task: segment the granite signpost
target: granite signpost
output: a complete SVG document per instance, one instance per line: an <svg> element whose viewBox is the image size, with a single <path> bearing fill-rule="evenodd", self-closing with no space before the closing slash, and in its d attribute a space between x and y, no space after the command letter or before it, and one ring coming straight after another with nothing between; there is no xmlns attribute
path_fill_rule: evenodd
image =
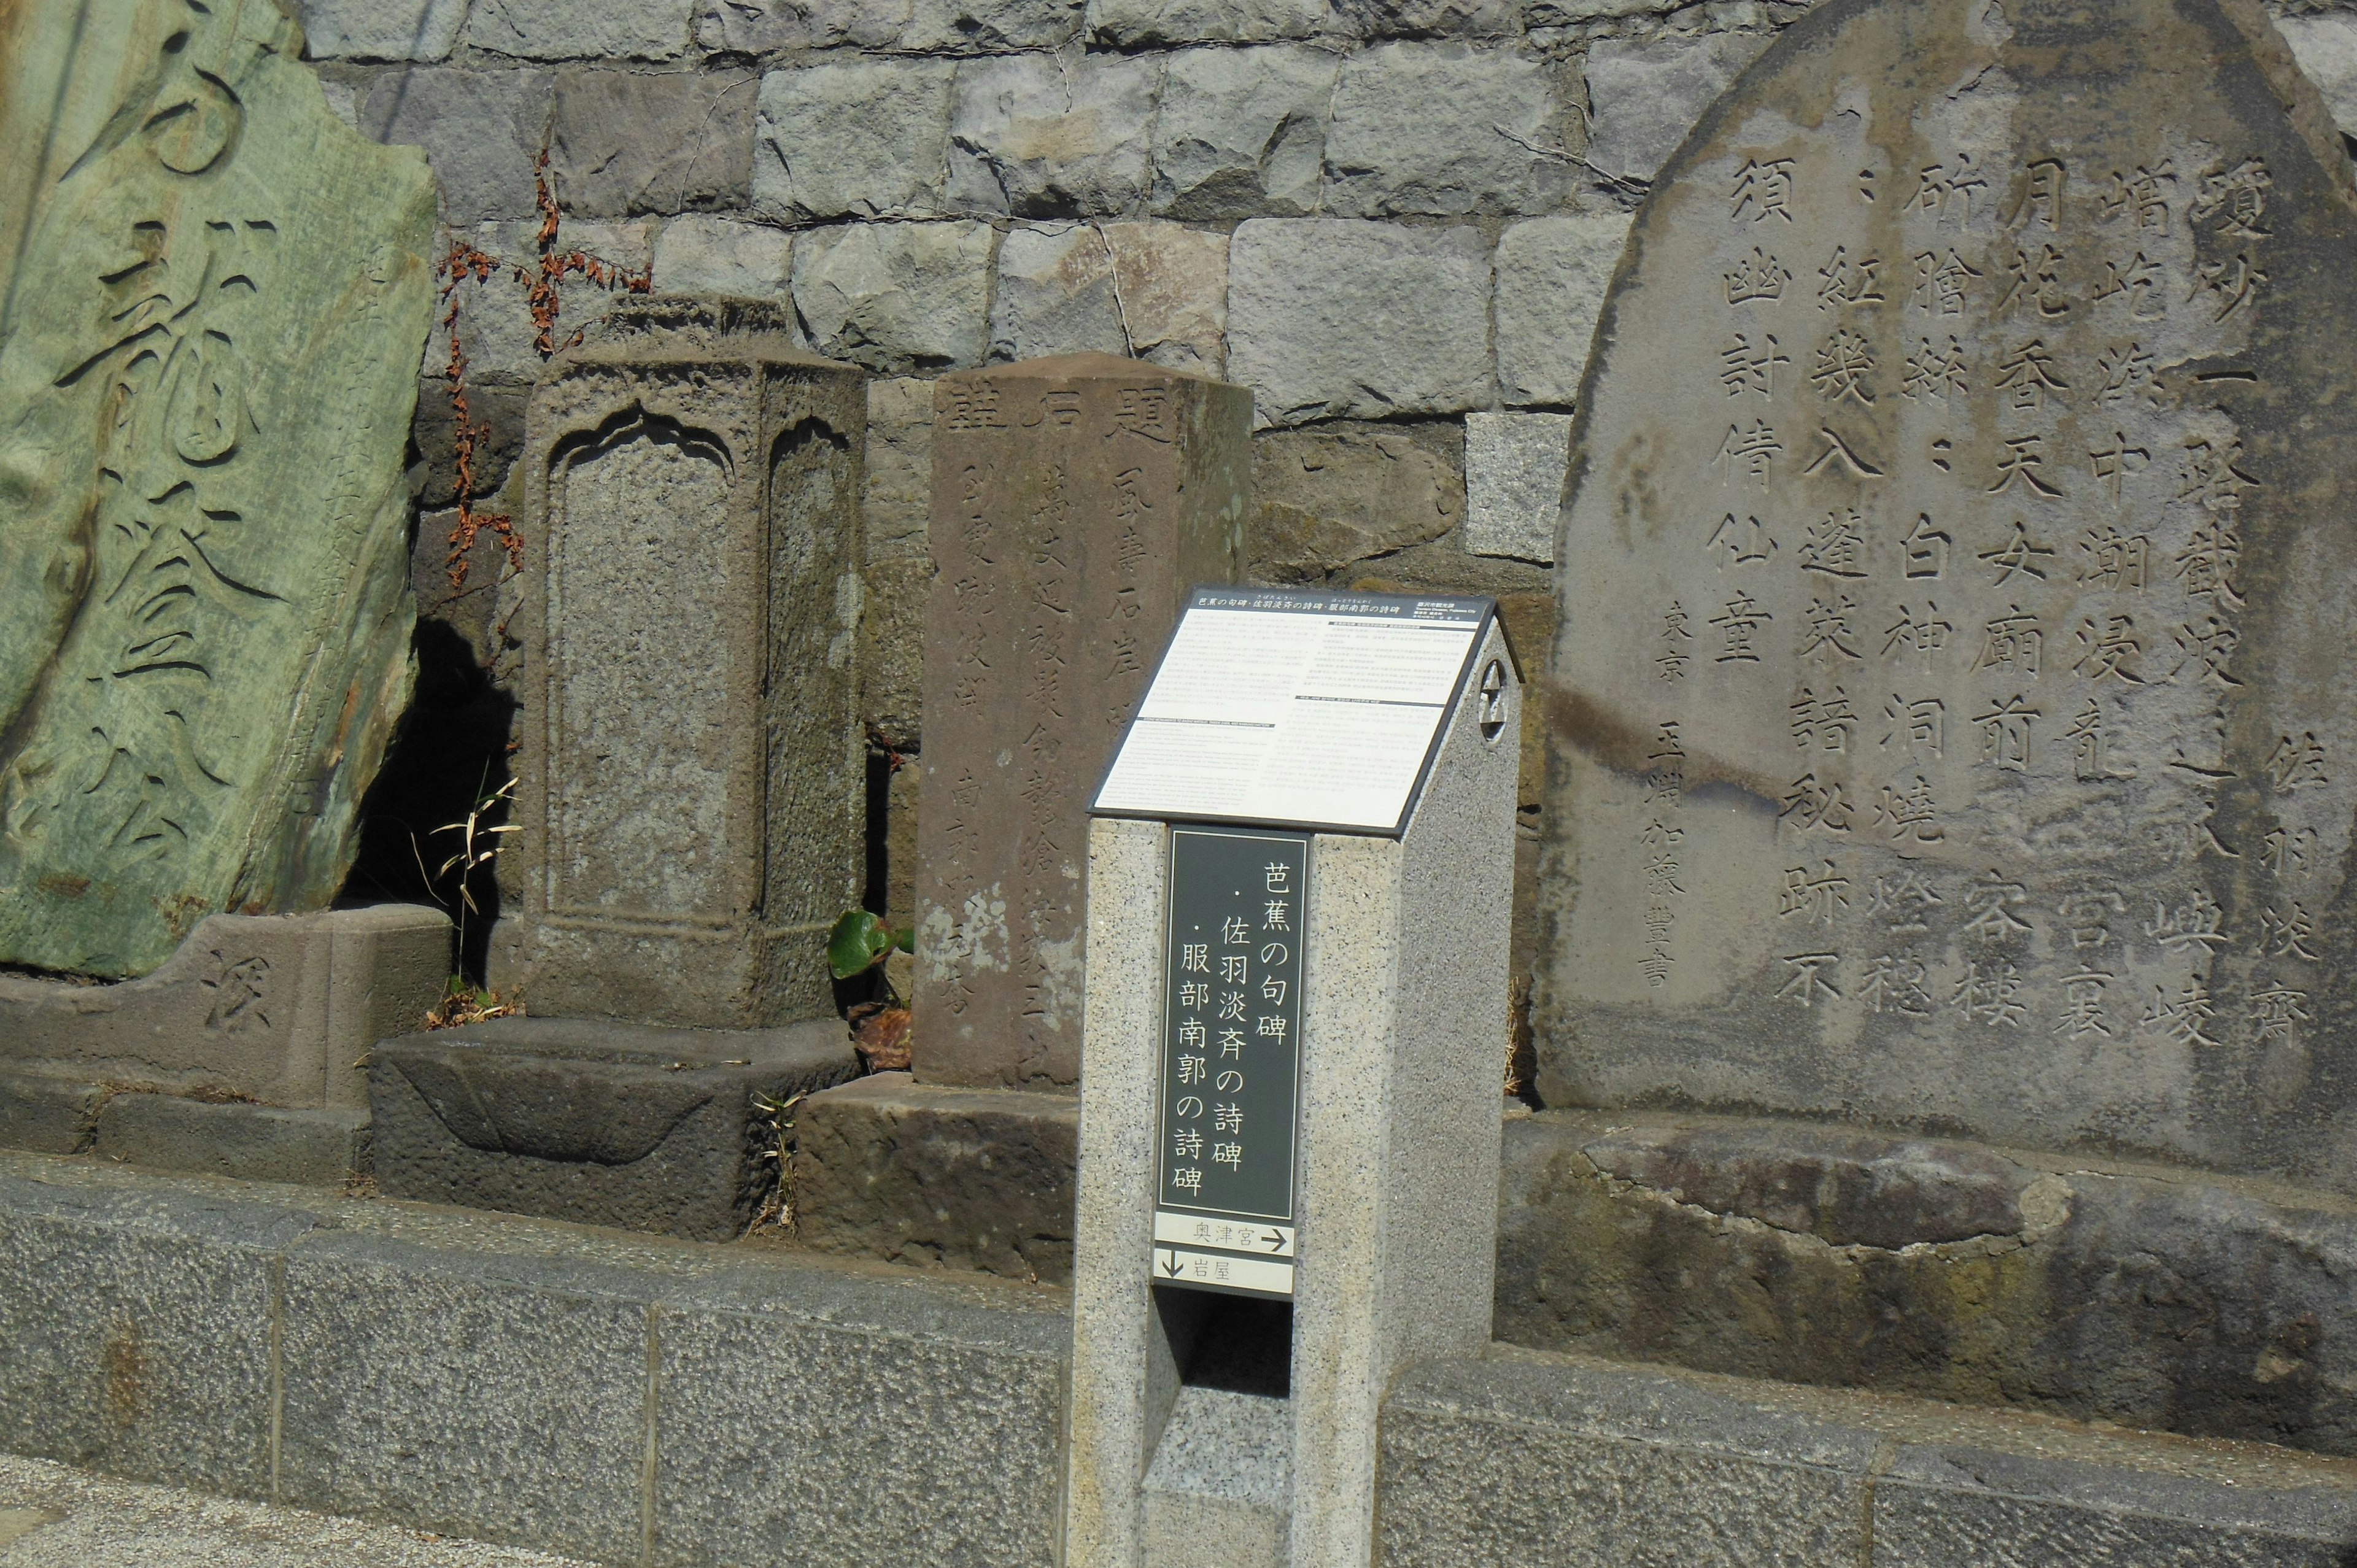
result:
<svg viewBox="0 0 2357 1568"><path fill-rule="evenodd" d="M2236 6L1845 4L1770 50L1672 159L1636 224L1581 392L1563 530L1548 938L1538 1023L1541 1091L1551 1105L1710 1104L1931 1126L2050 1146L2106 1145L2351 1188L2357 1098L2344 865L2357 789L2357 708L2345 682L2357 541L2338 498L2357 490L2348 343L2357 324L2357 202L2340 143L2263 17Z"/></svg>
<svg viewBox="0 0 2357 1568"><path fill-rule="evenodd" d="M1377 1402L1394 1373L1415 1357L1475 1352L1490 1339L1520 690L1491 602L1479 599L1206 588L1196 591L1096 798L1090 841L1090 940L1075 1262L1065 1560L1076 1568L1171 1568L1213 1556L1238 1568L1372 1561Z"/></svg>
<svg viewBox="0 0 2357 1568"><path fill-rule="evenodd" d="M1252 399L1243 389L1132 360L1092 353L944 375L934 386L932 549L937 569L927 616L914 1072L920 1082L1010 1088L1070 1088L1079 1073L1087 789L1102 771L1189 585L1241 576Z"/></svg>

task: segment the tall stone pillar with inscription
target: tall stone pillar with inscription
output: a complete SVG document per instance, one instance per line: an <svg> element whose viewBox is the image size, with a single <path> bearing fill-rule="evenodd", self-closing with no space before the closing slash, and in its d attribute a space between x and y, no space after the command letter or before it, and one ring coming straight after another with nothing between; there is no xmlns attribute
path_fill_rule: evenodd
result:
<svg viewBox="0 0 2357 1568"><path fill-rule="evenodd" d="M1067 1089L1079 1078L1087 804L1189 587L1242 576L1252 399L1244 389L1136 361L1090 354L958 372L935 383L931 545L937 567L926 629L914 1073L920 1082L1006 1088Z"/></svg>
<svg viewBox="0 0 2357 1568"><path fill-rule="evenodd" d="M0 22L12 126L38 109L49 122L8 148L31 199L8 206L26 226L0 237L9 261L0 295L0 961L118 979L154 972L207 915L324 909L351 864L356 811L409 693L408 499L403 462L432 302L433 182L420 153L372 145L335 119L301 57L301 30L267 0L157 1L110 12L127 28L81 50L74 7L20 5Z"/></svg>
<svg viewBox="0 0 2357 1568"><path fill-rule="evenodd" d="M2357 549L2341 499L2357 492L2357 206L2349 163L2317 96L2256 7L2214 0L1878 0L1821 9L1787 31L1703 120L1640 212L1580 399L1563 528L1547 939L1539 1004L1540 1090L1555 1106L1673 1104L1938 1127L2047 1148L2112 1147L2356 1190L2357 1036L2345 878L2357 782L2357 694L2347 676Z"/></svg>

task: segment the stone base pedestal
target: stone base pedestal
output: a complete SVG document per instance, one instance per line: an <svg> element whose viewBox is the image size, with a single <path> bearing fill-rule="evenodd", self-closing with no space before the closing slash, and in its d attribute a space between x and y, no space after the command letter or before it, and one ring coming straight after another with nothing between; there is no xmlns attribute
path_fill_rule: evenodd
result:
<svg viewBox="0 0 2357 1568"><path fill-rule="evenodd" d="M794 1200L798 1234L813 1249L916 1265L979 1271L1017 1279L1063 1284L1071 1279L1078 1109L1076 1099L1053 1093L946 1088L915 1083L907 1073L886 1072L812 1096L795 1112Z"/></svg>
<svg viewBox="0 0 2357 1568"><path fill-rule="evenodd" d="M833 1017L771 1030L716 1031L654 1027L600 1021L523 1017L384 1041L369 1069L376 1174L384 1196L487 1208L712 1240L733 1239L755 1218L777 1182L775 1106L855 1076L858 1067L843 1024Z"/></svg>

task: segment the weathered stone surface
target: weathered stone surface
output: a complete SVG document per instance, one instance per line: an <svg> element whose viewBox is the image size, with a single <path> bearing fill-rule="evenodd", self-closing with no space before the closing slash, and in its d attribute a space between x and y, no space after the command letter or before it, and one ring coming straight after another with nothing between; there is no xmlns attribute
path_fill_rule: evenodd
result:
<svg viewBox="0 0 2357 1568"><path fill-rule="evenodd" d="M2319 88L2328 109L2344 137L2357 137L2357 18L2344 11L2310 16L2283 16L2276 24L2303 73Z"/></svg>
<svg viewBox="0 0 2357 1568"><path fill-rule="evenodd" d="M866 539L866 596L861 628L863 713L866 723L899 751L914 750L920 731L923 611L933 572L926 537L931 487L931 384L916 377L870 380L866 485L861 514ZM909 875L914 845L907 857L888 850L888 865L896 877Z"/></svg>
<svg viewBox="0 0 2357 1568"><path fill-rule="evenodd" d="M294 8L304 31L306 57L314 59L339 59L393 61L434 61L447 59L454 49L468 0L305 0Z"/></svg>
<svg viewBox="0 0 2357 1568"><path fill-rule="evenodd" d="M915 1075L924 1082L1024 1088L1071 1085L1078 1074L1087 801L1191 585L1237 580L1243 567L1250 402L1242 389L1132 361L1089 354L956 374L935 382L931 550L936 567L927 620L916 1011L929 1021L915 1039Z"/></svg>
<svg viewBox="0 0 2357 1568"><path fill-rule="evenodd" d="M1070 1333L1064 1292L902 1270L850 1271L802 1261L733 1271L676 1286L662 1299L655 1423L662 1435L651 1497L664 1563L823 1563L866 1568L933 1562L1045 1568L1057 1562L1055 1515L1063 1371Z"/></svg>
<svg viewBox="0 0 2357 1568"><path fill-rule="evenodd" d="M1001 243L993 314L992 351L994 358L1024 359L1086 351L1127 355L1197 372L1216 373L1223 359L1227 271L1226 237L1170 223L1135 222L1077 226L1063 230L1014 229Z"/></svg>
<svg viewBox="0 0 2357 1568"><path fill-rule="evenodd" d="M991 59L959 68L951 126L947 195L952 205L966 210L1029 218L1125 213L1143 199L1148 182L1149 144L1161 74L1157 59L1091 54L1069 63L1041 54Z"/></svg>
<svg viewBox="0 0 2357 1568"><path fill-rule="evenodd" d="M1971 1144L1865 1134L1806 1124L1553 1111L1507 1122L1496 1333L1510 1342L1981 1404L2004 1403L2196 1436L2245 1438L2357 1456L2357 1404L2340 1386L2352 1373L2357 1319L2335 1282L2357 1254L2357 1219L2337 1197L2194 1177L2179 1168L2087 1165L2081 1157L2007 1156Z"/></svg>
<svg viewBox="0 0 2357 1568"><path fill-rule="evenodd" d="M1577 415L1560 573L1613 616L1566 615L1555 653L1556 762L1551 870L1538 1026L1541 1092L1552 1105L1712 1104L1940 1128L2011 1144L2127 1150L2348 1190L2357 1094L2338 907L2356 775L2357 703L2341 680L2353 539L2317 498L2357 483L2357 447L2315 422L2357 392L2345 344L2357 323L2357 194L2319 103L2259 20L2115 0L2095 10L1848 7L1795 23L1673 162L1637 223L1622 286L1606 304L1591 398ZM2117 46L2099 73L2046 48L2087 27Z"/></svg>
<svg viewBox="0 0 2357 1568"><path fill-rule="evenodd" d="M759 302L702 303L669 296L622 305L592 340L558 357L535 392L524 460L529 553L515 635L526 650L514 819L522 828L501 856L500 874L518 897L493 936L497 984L522 987L535 1011L708 1027L763 1027L834 1013L823 937L859 887L864 756L852 666L859 602L857 509L866 413L858 373L791 349L783 312Z"/></svg>
<svg viewBox="0 0 2357 1568"><path fill-rule="evenodd" d="M919 224L856 224L808 232L797 242L793 289L796 306L817 351L886 374L979 364L986 350L989 264L996 238L988 226L973 220Z"/></svg>
<svg viewBox="0 0 2357 1568"><path fill-rule="evenodd" d="M1583 1568L1654 1562L1717 1565L1867 1563L1909 1568L2100 1562L2154 1568L2181 1563L2328 1565L2344 1561L2357 1537L2357 1470L2260 1444L2211 1444L1882 1398L1829 1396L1765 1382L1670 1373L1587 1359L1496 1353L1483 1360L1426 1363L1405 1373L1385 1407L1383 1562L1405 1564L1506 1564Z"/></svg>
<svg viewBox="0 0 2357 1568"><path fill-rule="evenodd" d="M1254 440L1253 516L1247 552L1254 581L1319 582L1336 564L1362 561L1441 538L1465 519L1462 434L1454 424L1433 423L1398 425L1344 426L1264 433Z"/></svg>
<svg viewBox="0 0 2357 1568"><path fill-rule="evenodd" d="M1089 351L1120 356L1127 350L1108 244L1096 226L1082 224L1057 230L1014 228L1000 241L991 323L991 356L998 360L1019 360Z"/></svg>
<svg viewBox="0 0 2357 1568"><path fill-rule="evenodd" d="M1124 48L1187 43L1251 43L1310 36L1318 31L1326 16L1325 0L1091 0L1087 15L1089 30L1093 39Z"/></svg>
<svg viewBox="0 0 2357 1568"><path fill-rule="evenodd" d="M1154 211L1186 220L1307 214L1318 201L1330 105L1340 65L1332 52L1302 47L1189 49L1169 59L1154 136L1152 204Z"/></svg>
<svg viewBox="0 0 2357 1568"><path fill-rule="evenodd" d="M546 137L553 91L553 76L539 70L494 71L428 67L386 72L369 90L361 109L361 129L379 141L424 146L440 190L445 220L460 228L487 220L523 219L535 214L534 160Z"/></svg>
<svg viewBox="0 0 2357 1568"><path fill-rule="evenodd" d="M436 312L421 368L430 382L437 380L436 420L447 418L451 337L457 334L464 350L471 418L497 418L514 406L512 398L538 379L547 360L539 348L529 288L541 265L539 219L480 223L463 234L464 242L496 262L487 277L469 274L457 280L448 301L457 306L455 320L447 309ZM648 220L623 222L576 220L563 222L555 242L562 252L579 251L628 272L638 273L649 264L655 225ZM602 320L619 295L584 283L575 274L559 294L551 338L559 346ZM490 438L495 446L522 437L519 426ZM490 389L493 398L476 407L475 389ZM479 477L478 496L490 485L488 466Z"/></svg>
<svg viewBox="0 0 2357 1568"><path fill-rule="evenodd" d="M366 1102L361 1058L377 1039L416 1027L442 994L450 970L449 921L436 909L414 906L382 906L293 917L212 916L204 920L167 963L137 981L92 986L18 976L0 977L0 1058L83 1079L249 1099L292 1108L357 1108Z"/></svg>
<svg viewBox="0 0 2357 1568"><path fill-rule="evenodd" d="M1360 220L1254 220L1237 228L1230 254L1230 373L1254 391L1256 422L1286 425L1320 418L1454 413L1488 403L1491 380L1487 350L1490 264L1480 235L1472 228L1407 228Z"/></svg>
<svg viewBox="0 0 2357 1568"><path fill-rule="evenodd" d="M886 1072L812 1097L796 1109L793 1188L798 1236L822 1251L876 1257L899 1263L987 1273L1021 1280L1062 1283L1070 1280L1078 1102L1065 1095L947 1089L916 1084L905 1074Z"/></svg>
<svg viewBox="0 0 2357 1568"><path fill-rule="evenodd" d="M742 1233L777 1182L776 1128L765 1110L856 1073L845 1029L832 1017L780 1030L726 1031L661 1029L587 1020L518 1018L384 1041L369 1069L377 1176L385 1195L722 1241Z"/></svg>
<svg viewBox="0 0 2357 1568"><path fill-rule="evenodd" d="M725 297L790 298L791 240L788 232L771 226L712 216L689 215L667 223L656 237L652 248L653 286L657 292Z"/></svg>
<svg viewBox="0 0 2357 1568"><path fill-rule="evenodd" d="M1339 216L1461 215L1544 211L1559 205L1572 188L1573 156L1564 145L1569 128L1554 66L1509 48L1475 48L1457 43L1383 45L1351 57L1343 64L1334 93L1326 148L1325 210Z"/></svg>
<svg viewBox="0 0 2357 1568"><path fill-rule="evenodd" d="M473 0L464 38L467 44L494 53L533 60L619 58L666 59L683 54L688 39L689 17L695 0Z"/></svg>
<svg viewBox="0 0 2357 1568"><path fill-rule="evenodd" d="M939 211L946 173L952 83L958 68L951 62L856 59L772 70L760 86L754 190L757 211L795 222L844 217L923 216Z"/></svg>
<svg viewBox="0 0 2357 1568"><path fill-rule="evenodd" d="M909 19L898 42L899 48L910 51L950 54L992 54L1013 50L1055 49L1077 38L1084 23L1086 0L911 0Z"/></svg>
<svg viewBox="0 0 2357 1568"><path fill-rule="evenodd" d="M910 18L910 0L701 0L694 11L695 41L704 48L748 55L831 47L845 44L873 48L890 44Z"/></svg>
<svg viewBox="0 0 2357 1568"><path fill-rule="evenodd" d="M554 188L566 210L591 218L741 206L751 193L757 81L749 73L593 70L560 71L555 83L549 149Z"/></svg>
<svg viewBox="0 0 2357 1568"><path fill-rule="evenodd" d="M209 1101L166 1094L130 1092L112 1094L96 1112L89 1153L97 1157L152 1170L339 1188L369 1170L370 1126L366 1109L294 1110L230 1101Z"/></svg>
<svg viewBox="0 0 2357 1568"><path fill-rule="evenodd" d="M486 1255L381 1235L327 1233L293 1251L285 1261L275 1495L296 1505L507 1542L537 1544L611 1563L640 1557L644 1530L640 1500L647 1442L649 1297L666 1281L574 1258Z"/></svg>
<svg viewBox="0 0 2357 1568"><path fill-rule="evenodd" d="M1769 44L1769 36L1761 34L1717 34L1696 38L1666 36L1641 40L1599 40L1587 52L1586 73L1592 131L1587 155L1589 165L1610 179L1642 182L1652 180L1710 102Z"/></svg>
<svg viewBox="0 0 2357 1568"><path fill-rule="evenodd" d="M1568 449L1570 419L1563 414L1475 413L1466 417L1467 549L1477 554L1512 557L1544 564L1551 562Z"/></svg>
<svg viewBox="0 0 2357 1568"><path fill-rule="evenodd" d="M1375 37L1427 35L1466 37L1491 36L1513 33L1519 26L1518 7L1508 0L1333 0L1331 10L1336 21L1351 30Z"/></svg>
<svg viewBox="0 0 2357 1568"><path fill-rule="evenodd" d="M137 1478L172 1481L247 1497L267 1495L270 1486L272 1272L278 1251L313 1227L309 1218L221 1195L147 1192L130 1201L98 1197L14 1165L0 1179L0 1446Z"/></svg>
<svg viewBox="0 0 2357 1568"><path fill-rule="evenodd" d="M0 1147L48 1155L71 1155L86 1152L94 1138L97 1114L108 1093L102 1085L45 1073L0 1070Z"/></svg>
<svg viewBox="0 0 2357 1568"><path fill-rule="evenodd" d="M1509 226L1500 239L1496 261L1495 338L1501 393L1507 403L1569 406L1575 402L1598 312L1629 231L1630 219L1615 212L1538 218Z"/></svg>
<svg viewBox="0 0 2357 1568"><path fill-rule="evenodd" d="M353 856L355 813L409 691L406 495L402 456L417 388L411 364L431 312L431 182L417 155L376 148L329 116L309 70L295 60L295 25L262 0L241 0L135 48L108 126L50 184L15 252L0 330L0 960L115 977L153 970L208 913L317 908L332 898Z"/></svg>

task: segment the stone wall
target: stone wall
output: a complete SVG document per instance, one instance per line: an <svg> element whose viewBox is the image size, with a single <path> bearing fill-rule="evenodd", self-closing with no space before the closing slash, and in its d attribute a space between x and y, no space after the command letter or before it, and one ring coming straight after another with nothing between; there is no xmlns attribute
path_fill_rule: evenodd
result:
<svg viewBox="0 0 2357 1568"><path fill-rule="evenodd" d="M983 362L1096 349L1221 374L1253 388L1258 408L1251 570L1262 581L1495 593L1529 673L1540 674L1554 617L1549 559L1568 422L1598 303L1644 186L1711 98L1807 5L1786 0L296 0L332 103L371 134L427 147L454 235L501 260L528 261L540 231L533 164L542 152L565 220L557 244L651 273L655 289L791 297L809 347L871 370L865 713L879 748L920 747L918 626L927 575L929 376ZM522 288L501 274L458 290L472 416L490 427L475 460L479 487L495 491L520 439L523 392L541 361ZM479 659L495 656L497 607L479 572L455 600L438 566L450 532L454 467L446 337L429 348L416 440L421 588ZM2357 9L2298 0L2286 33L2346 126L2357 128ZM595 314L596 286L568 280L555 340ZM912 846L913 769L891 786L894 846ZM1524 748L1524 840L1535 830L1541 747ZM908 855L897 854L890 907L909 915ZM1516 948L1526 949L1530 856L1524 854Z"/></svg>

